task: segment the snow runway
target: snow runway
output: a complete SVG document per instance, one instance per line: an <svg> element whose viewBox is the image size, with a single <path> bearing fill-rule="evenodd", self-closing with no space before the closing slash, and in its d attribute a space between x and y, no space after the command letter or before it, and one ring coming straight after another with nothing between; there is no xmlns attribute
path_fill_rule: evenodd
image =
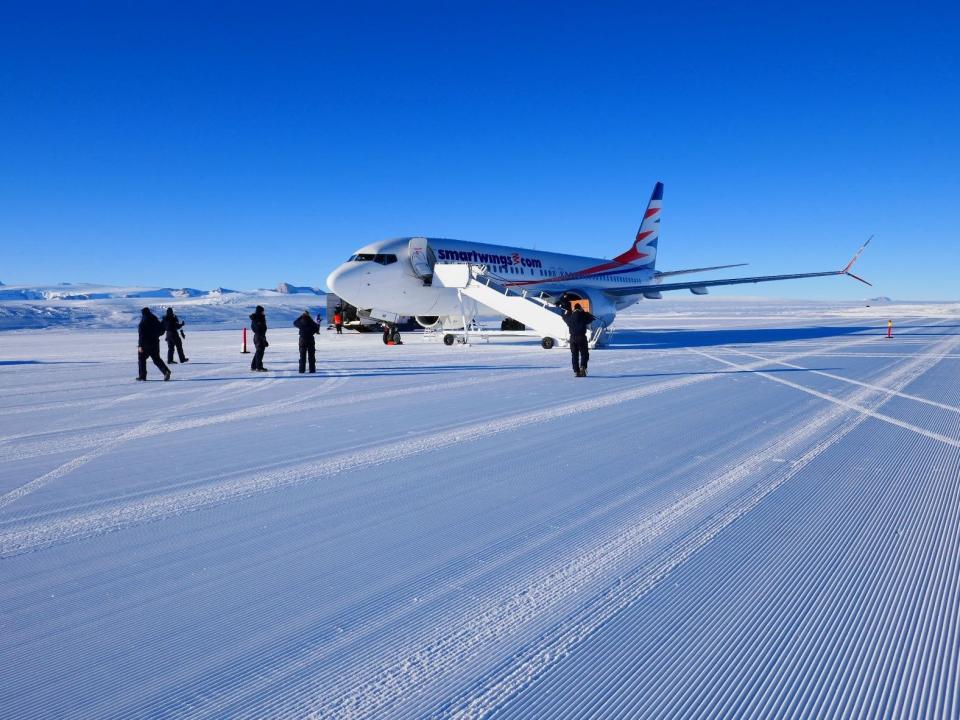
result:
<svg viewBox="0 0 960 720"><path fill-rule="evenodd" d="M272 333L267 376L250 375L230 332L194 332L174 382L135 384L129 333L37 331L5 334L0 362L0 714L11 717L713 717L736 714L954 717L958 714L957 493L960 482L960 325L953 316L899 318L896 338L883 340L884 323L845 315L755 317L726 308L694 317L629 316L610 350L595 352L587 380L573 379L567 353L514 343L448 348L413 337L401 348L385 348L376 337L324 335L318 342L318 376L297 376L293 333Z"/></svg>

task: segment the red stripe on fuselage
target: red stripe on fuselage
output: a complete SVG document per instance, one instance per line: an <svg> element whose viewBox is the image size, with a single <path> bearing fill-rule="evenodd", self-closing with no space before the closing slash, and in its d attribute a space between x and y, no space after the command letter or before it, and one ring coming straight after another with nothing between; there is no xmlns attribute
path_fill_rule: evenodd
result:
<svg viewBox="0 0 960 720"><path fill-rule="evenodd" d="M586 279L590 276L602 273L610 270L617 269L628 271L633 268L626 267L631 261L641 259L647 256L647 253L640 253L633 251L620 256L613 261L570 273L536 280L505 282L504 285L509 286L534 285L571 280ZM629 260L625 257L629 255Z"/></svg>

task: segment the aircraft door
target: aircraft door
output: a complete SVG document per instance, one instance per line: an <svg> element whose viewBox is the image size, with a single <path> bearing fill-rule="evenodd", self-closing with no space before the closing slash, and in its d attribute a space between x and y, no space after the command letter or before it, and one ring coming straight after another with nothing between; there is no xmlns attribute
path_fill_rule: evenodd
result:
<svg viewBox="0 0 960 720"><path fill-rule="evenodd" d="M414 273L423 280L425 285L431 284L433 273L433 267L436 261L435 255L430 247L426 238L411 238L408 246L409 260Z"/></svg>

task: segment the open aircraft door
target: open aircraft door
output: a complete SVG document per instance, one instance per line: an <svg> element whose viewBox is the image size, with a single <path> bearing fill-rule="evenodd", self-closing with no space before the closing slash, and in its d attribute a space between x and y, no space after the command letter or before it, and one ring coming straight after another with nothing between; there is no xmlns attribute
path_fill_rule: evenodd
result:
<svg viewBox="0 0 960 720"><path fill-rule="evenodd" d="M435 254L429 246L427 238L412 238L409 242L408 248L410 264L415 275L423 280L424 285L431 285L433 276L433 268L436 262Z"/></svg>

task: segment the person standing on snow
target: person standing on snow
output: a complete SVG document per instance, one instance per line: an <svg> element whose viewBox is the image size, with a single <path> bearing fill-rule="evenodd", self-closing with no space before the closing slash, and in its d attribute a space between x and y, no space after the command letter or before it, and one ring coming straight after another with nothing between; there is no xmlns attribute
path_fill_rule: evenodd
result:
<svg viewBox="0 0 960 720"><path fill-rule="evenodd" d="M343 320L342 310L338 307L334 312L333 321L337 334L340 335L342 334Z"/></svg>
<svg viewBox="0 0 960 720"><path fill-rule="evenodd" d="M251 362L251 371L267 372L263 365L263 358L265 349L269 346L266 338L267 326L264 309L262 306L258 305L255 310L250 316L255 352Z"/></svg>
<svg viewBox="0 0 960 720"><path fill-rule="evenodd" d="M163 375L165 381L169 381L171 377L171 372L160 357L160 338L165 332L164 325L151 311L147 306L141 310L142 317L138 327L138 381L146 381L147 375L146 360L150 358Z"/></svg>
<svg viewBox="0 0 960 720"><path fill-rule="evenodd" d="M168 307L163 322L165 330L165 337L168 349L167 356L167 363L175 365L174 356L175 349L179 356L180 363L188 362L189 358L185 357L181 339L182 331L181 329L184 325L174 313L172 307Z"/></svg>
<svg viewBox="0 0 960 720"><path fill-rule="evenodd" d="M308 310L305 310L302 315L295 320L292 324L299 329L299 373L303 374L306 370L307 361L309 358L309 373L316 373L315 346L315 340L314 336L320 332L320 326L312 319Z"/></svg>
<svg viewBox="0 0 960 720"><path fill-rule="evenodd" d="M581 305L577 302L572 312L567 312L563 318L569 329L572 366L576 377L586 377L589 358L589 347L587 337L587 331L595 318L592 314L584 311Z"/></svg>

